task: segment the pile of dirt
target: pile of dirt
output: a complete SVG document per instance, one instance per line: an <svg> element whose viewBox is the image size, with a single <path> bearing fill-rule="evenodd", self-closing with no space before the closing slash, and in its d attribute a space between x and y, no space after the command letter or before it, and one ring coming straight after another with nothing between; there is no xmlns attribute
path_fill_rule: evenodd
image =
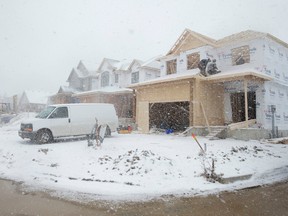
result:
<svg viewBox="0 0 288 216"><path fill-rule="evenodd" d="M171 167L173 166L171 159L164 157L152 152L151 150L141 150L135 149L137 150L131 150L123 154L119 155L115 159L109 156L105 156L98 159L98 162L102 165L107 166L106 170L111 169L116 172L120 175L138 175L143 176L153 171L153 167L157 166L161 166L165 167L162 170L164 175L173 175Z"/></svg>
<svg viewBox="0 0 288 216"><path fill-rule="evenodd" d="M284 139L279 141L278 140L277 144L288 144L288 139Z"/></svg>

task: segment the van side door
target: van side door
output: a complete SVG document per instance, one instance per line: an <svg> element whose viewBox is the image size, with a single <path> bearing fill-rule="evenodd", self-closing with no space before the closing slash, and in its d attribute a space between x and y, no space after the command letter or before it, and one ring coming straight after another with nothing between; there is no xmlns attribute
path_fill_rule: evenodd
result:
<svg viewBox="0 0 288 216"><path fill-rule="evenodd" d="M64 106L62 107L58 107L50 114L49 118L50 124L50 128L52 132L54 137L69 136L71 135L70 123L69 112L69 107Z"/></svg>

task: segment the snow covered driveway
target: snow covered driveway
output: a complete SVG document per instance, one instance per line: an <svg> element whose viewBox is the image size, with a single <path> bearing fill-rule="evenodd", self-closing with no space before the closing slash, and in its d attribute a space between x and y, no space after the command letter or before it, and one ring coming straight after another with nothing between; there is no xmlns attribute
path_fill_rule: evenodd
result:
<svg viewBox="0 0 288 216"><path fill-rule="evenodd" d="M66 141L43 145L36 145L27 140L23 140L16 134L20 124L16 122L8 126L0 127L0 177L24 182L35 189L47 189L55 191L60 195L77 198L82 197L100 199L145 199L170 194L184 196L213 193L225 190L230 190L280 181L288 178L288 145L276 144L262 144L258 141L239 141L230 139L222 140L209 140L203 137L197 137L202 146L206 143L207 148L206 157L199 155L199 148L193 137L182 137L174 135L113 134L111 138L106 138L101 146L96 149L88 146L86 140L76 141ZM204 167L209 168L212 164L214 158L215 172L226 178L247 175L252 175L251 179L225 184L209 182L203 177Z"/></svg>

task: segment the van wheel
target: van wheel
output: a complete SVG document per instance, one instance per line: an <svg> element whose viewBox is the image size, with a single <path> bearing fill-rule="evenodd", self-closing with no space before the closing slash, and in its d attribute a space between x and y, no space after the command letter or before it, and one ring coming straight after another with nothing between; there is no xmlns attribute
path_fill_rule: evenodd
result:
<svg viewBox="0 0 288 216"><path fill-rule="evenodd" d="M43 144L48 143L53 141L53 137L51 132L48 130L44 130L46 129L42 130L37 133L36 142L39 144Z"/></svg>
<svg viewBox="0 0 288 216"><path fill-rule="evenodd" d="M110 137L111 135L111 131L108 125L106 128L105 137Z"/></svg>

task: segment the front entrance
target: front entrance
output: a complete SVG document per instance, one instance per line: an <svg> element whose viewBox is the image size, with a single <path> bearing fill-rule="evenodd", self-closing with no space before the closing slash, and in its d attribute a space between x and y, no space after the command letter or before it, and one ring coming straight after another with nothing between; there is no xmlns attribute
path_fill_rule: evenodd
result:
<svg viewBox="0 0 288 216"><path fill-rule="evenodd" d="M168 129L172 129L175 131L184 131L188 126L189 128L189 103L190 102L187 101L183 102L178 102L156 103L150 103L149 106L149 129L153 128Z"/></svg>
<svg viewBox="0 0 288 216"><path fill-rule="evenodd" d="M232 119L233 123L235 123L245 121L245 97L244 92L241 92L237 93L231 93L230 96L232 111ZM254 92L249 92L247 93L248 105L248 120L252 119L256 119L256 93Z"/></svg>

